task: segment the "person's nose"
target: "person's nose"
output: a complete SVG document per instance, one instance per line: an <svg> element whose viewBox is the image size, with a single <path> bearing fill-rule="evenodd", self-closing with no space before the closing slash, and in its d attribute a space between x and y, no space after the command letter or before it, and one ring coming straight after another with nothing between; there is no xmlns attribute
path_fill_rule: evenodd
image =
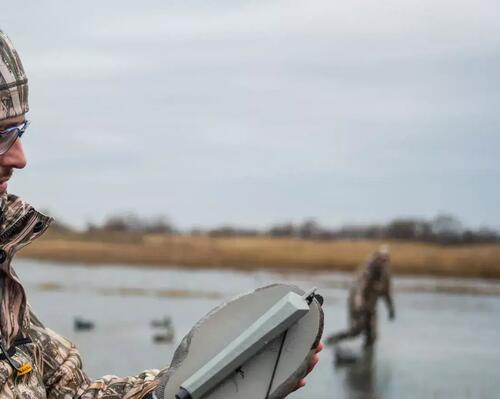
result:
<svg viewBox="0 0 500 399"><path fill-rule="evenodd" d="M8 168L12 168L21 169L26 166L27 162L21 140L17 139L9 150L4 154L0 158L0 166Z"/></svg>

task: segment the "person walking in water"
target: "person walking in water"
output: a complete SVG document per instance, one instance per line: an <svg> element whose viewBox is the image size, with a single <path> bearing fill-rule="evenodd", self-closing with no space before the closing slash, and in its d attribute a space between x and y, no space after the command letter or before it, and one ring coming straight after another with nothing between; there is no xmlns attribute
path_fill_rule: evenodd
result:
<svg viewBox="0 0 500 399"><path fill-rule="evenodd" d="M387 306L390 320L394 320L395 316L395 312L391 289L391 279L389 270L390 254L387 246L383 246L373 254L368 262L361 267L355 280L350 289L348 301L349 328L343 331L330 335L327 340L327 344L335 344L345 339L353 338L364 334L364 344L365 348L371 347L377 339L377 313L376 311L378 299L382 296Z"/></svg>

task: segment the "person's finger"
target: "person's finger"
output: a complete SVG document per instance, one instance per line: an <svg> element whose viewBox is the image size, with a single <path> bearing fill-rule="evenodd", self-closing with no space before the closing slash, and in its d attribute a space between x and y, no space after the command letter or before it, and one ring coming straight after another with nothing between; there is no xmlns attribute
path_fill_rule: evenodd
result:
<svg viewBox="0 0 500 399"><path fill-rule="evenodd" d="M316 353L317 353L321 352L324 348L325 346L323 342L320 342L317 347L316 349Z"/></svg>
<svg viewBox="0 0 500 399"><path fill-rule="evenodd" d="M319 357L318 353L322 350L324 349L324 343L320 342L317 347L315 353L311 359L311 361L308 369L306 375L310 373L312 371L319 361ZM295 391L305 386L306 382L305 378L302 378L294 389L293 391Z"/></svg>
<svg viewBox="0 0 500 399"><path fill-rule="evenodd" d="M305 386L306 384L306 382L304 378L300 380L299 380L298 384L296 386L292 391L293 392Z"/></svg>
<svg viewBox="0 0 500 399"><path fill-rule="evenodd" d="M308 375L311 372L319 361L319 356L318 354L314 354L312 358L307 373Z"/></svg>

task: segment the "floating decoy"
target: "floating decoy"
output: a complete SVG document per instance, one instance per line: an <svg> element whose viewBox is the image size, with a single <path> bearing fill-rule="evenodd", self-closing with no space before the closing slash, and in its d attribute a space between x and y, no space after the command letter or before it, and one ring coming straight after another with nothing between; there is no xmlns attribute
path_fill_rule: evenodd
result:
<svg viewBox="0 0 500 399"><path fill-rule="evenodd" d="M157 343L169 343L173 341L175 336L173 329L169 329L169 330L162 333L155 334L153 337L153 341Z"/></svg>
<svg viewBox="0 0 500 399"><path fill-rule="evenodd" d="M86 320L80 317L76 317L74 320L74 330L79 331L85 331L92 330L95 326L95 325L92 321L88 320Z"/></svg>
<svg viewBox="0 0 500 399"><path fill-rule="evenodd" d="M151 326L155 328L170 328L172 324L172 321L170 317L168 316L166 316L162 319L155 319L151 321Z"/></svg>
<svg viewBox="0 0 500 399"><path fill-rule="evenodd" d="M173 329L172 320L169 316L165 316L163 319L157 320L152 320L151 325L153 327L163 331L156 333L153 337L154 342L159 343L168 343L173 341L175 336L174 327Z"/></svg>

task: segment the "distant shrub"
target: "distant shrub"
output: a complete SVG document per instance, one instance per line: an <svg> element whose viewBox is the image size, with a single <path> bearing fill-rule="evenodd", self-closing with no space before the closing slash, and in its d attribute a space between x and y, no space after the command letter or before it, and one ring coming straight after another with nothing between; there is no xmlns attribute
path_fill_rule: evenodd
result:
<svg viewBox="0 0 500 399"><path fill-rule="evenodd" d="M125 213L110 216L100 226L96 225L89 225L88 231L128 232L135 233L156 233L161 234L174 233L175 229L166 217L162 216L148 217L150 218L140 217L132 213Z"/></svg>

